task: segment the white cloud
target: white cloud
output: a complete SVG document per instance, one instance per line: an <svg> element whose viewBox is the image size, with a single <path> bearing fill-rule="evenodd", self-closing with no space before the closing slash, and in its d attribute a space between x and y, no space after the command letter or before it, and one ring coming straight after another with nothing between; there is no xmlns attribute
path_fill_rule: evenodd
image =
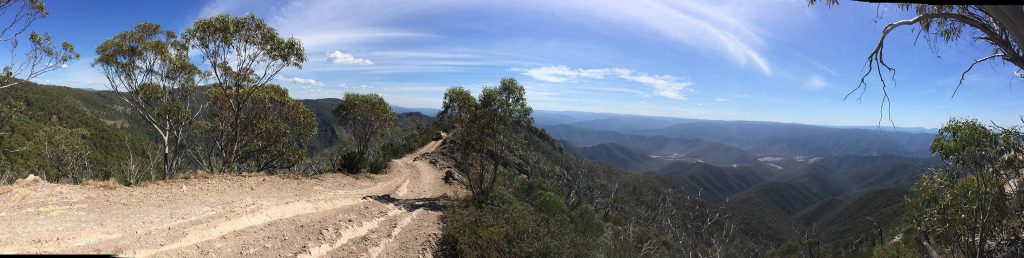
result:
<svg viewBox="0 0 1024 258"><path fill-rule="evenodd" d="M804 5L792 4L792 0L762 1L725 0L712 2L663 0L635 1L601 0L528 0L509 2L458 0L417 1L389 0L365 1L318 1L314 0L272 1L213 0L205 5L199 16L206 16L227 12L240 15L251 11L268 18L268 22L283 34L298 37L309 51L331 51L326 48L349 47L426 38L437 38L441 36L428 28L397 26L403 21L451 17L453 13L481 10L507 9L517 12L542 15L556 13L568 20L592 20L595 26L617 26L638 32L636 36L653 36L680 44L684 47L711 50L708 58L723 58L743 66L752 64L766 75L771 75L773 67L760 50L766 48L765 38L770 38L772 34L763 24L775 24L785 28L786 22L795 23L792 15L780 16L776 14L808 9ZM806 11L796 14L809 16Z"/></svg>
<svg viewBox="0 0 1024 258"><path fill-rule="evenodd" d="M607 77L613 77L650 86L655 88L655 93L661 96L674 99L685 99L685 97L681 92L694 84L689 80L669 75L650 75L625 68L578 69L570 68L566 66L547 66L527 69L521 68L513 68L512 70L542 81L559 83L573 81L577 79L604 79Z"/></svg>
<svg viewBox="0 0 1024 258"><path fill-rule="evenodd" d="M338 64L343 64L366 65L371 65L375 64L370 60L361 58L356 58L350 53L341 52L336 50L328 54L328 59L331 63Z"/></svg>
<svg viewBox="0 0 1024 258"><path fill-rule="evenodd" d="M522 68L512 68L513 71L520 72L524 75L529 76L535 79L547 82L562 83L580 78L591 79L602 79L611 72L611 69L573 69L563 65L557 66L550 66L526 69Z"/></svg>
<svg viewBox="0 0 1024 258"><path fill-rule="evenodd" d="M715 101L722 102L726 102L730 100L727 98L716 98Z"/></svg>
<svg viewBox="0 0 1024 258"><path fill-rule="evenodd" d="M66 64L61 64L60 68L67 68L70 67Z"/></svg>
<svg viewBox="0 0 1024 258"><path fill-rule="evenodd" d="M311 79L295 77L282 76L276 79L279 81L295 84L302 85L306 88L311 87L319 87L324 86L324 83Z"/></svg>
<svg viewBox="0 0 1024 258"><path fill-rule="evenodd" d="M824 88L827 84L824 78L818 75L811 75L806 79L804 83L804 87L811 89L820 89Z"/></svg>

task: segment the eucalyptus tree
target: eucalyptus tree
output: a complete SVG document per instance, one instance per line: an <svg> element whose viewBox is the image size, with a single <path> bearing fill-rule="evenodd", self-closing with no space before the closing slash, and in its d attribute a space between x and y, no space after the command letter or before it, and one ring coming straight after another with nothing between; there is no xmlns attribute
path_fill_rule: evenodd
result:
<svg viewBox="0 0 1024 258"><path fill-rule="evenodd" d="M459 149L460 160L459 169L466 177L466 184L475 196L486 197L493 190L501 169L521 158L525 145L524 131L532 125L532 109L527 103L525 97L525 88L512 78L503 78L498 87L485 87L477 98L473 99L467 90L458 87L449 89L444 98L443 109L439 114L442 120L452 124L456 130L452 137L462 145Z"/></svg>
<svg viewBox="0 0 1024 258"><path fill-rule="evenodd" d="M74 183L80 183L86 180L94 177L90 160L90 156L93 150L89 145L86 139L90 133L87 129L79 128L71 129L58 125L43 128L42 133L48 137L42 140L35 149L38 153L50 166L57 173L48 178L47 173L42 173L44 180L57 180L64 178Z"/></svg>
<svg viewBox="0 0 1024 258"><path fill-rule="evenodd" d="M190 134L194 120L204 107L196 99L198 85L203 79L203 75L197 67L191 63L188 46L173 32L162 29L159 25L150 23L139 23L132 30L120 33L102 43L96 48L97 56L93 66L98 67L108 80L109 87L153 128L159 138L163 153L163 179L169 179L174 175L180 154L187 148L186 144L192 141Z"/></svg>
<svg viewBox="0 0 1024 258"><path fill-rule="evenodd" d="M346 93L343 100L332 112L339 122L352 135L356 150L359 159L375 158L376 152L387 136L391 134L395 127L397 118L392 109L382 97L374 93L365 94L351 93Z"/></svg>
<svg viewBox="0 0 1024 258"><path fill-rule="evenodd" d="M503 78L497 88L484 88L479 97L478 111L474 117L477 127L478 135L482 136L477 143L484 148L486 156L492 163L491 175L485 189L493 189L500 169L511 161L518 159L525 146L525 138L522 131L531 126L533 121L531 116L532 108L528 106L525 97L525 89L514 78Z"/></svg>
<svg viewBox="0 0 1024 258"><path fill-rule="evenodd" d="M68 62L80 58L73 45L65 40L58 47L50 33L40 33L28 30L34 22L49 15L43 2L39 0L0 0L0 40L0 44L7 48L7 62L0 73L0 89L10 87L35 78L43 74L60 68ZM19 49L22 41L27 41L29 47Z"/></svg>
<svg viewBox="0 0 1024 258"><path fill-rule="evenodd" d="M247 111L239 114L237 126L243 131L240 135L235 159L231 165L239 169L245 169L255 171L266 171L276 169L291 168L307 157L306 143L316 134L317 121L313 113L300 102L288 97L288 90L274 84L270 84L254 89L251 96L252 102L246 107ZM210 87L207 92L212 110L230 110L232 102L241 92L222 87ZM215 130L222 127L215 127L219 120L223 118L222 114L215 114L212 122Z"/></svg>
<svg viewBox="0 0 1024 258"><path fill-rule="evenodd" d="M1020 187L1024 169L1020 152L1024 154L1024 134L1016 127L1007 128L986 126L973 119L952 119L940 129L931 146L932 153L947 162L949 166L938 168L927 174L915 185L913 195L909 198L914 222L923 234L923 238L937 245L937 252L965 257L1008 257L1024 252L1024 190Z"/></svg>
<svg viewBox="0 0 1024 258"><path fill-rule="evenodd" d="M437 116L440 122L450 127L455 130L460 130L469 127L472 120L472 112L476 109L479 104L469 91L462 87L452 87L445 92L442 109Z"/></svg>
<svg viewBox="0 0 1024 258"><path fill-rule="evenodd" d="M212 17L198 19L184 33L184 37L190 47L202 56L202 60L208 64L212 81L206 91L212 101L208 125L214 146L207 151L219 160L220 169L236 169L245 162L245 153L259 147L259 132L251 129L253 125L267 126L284 123L270 119L275 116L258 115L262 111L274 111L261 109L261 103L267 103L274 94L261 94L261 89L269 85L283 69L290 67L300 68L306 58L301 42L294 38L285 38L279 35L277 31L260 18L252 14L240 17L235 17L228 14L222 14ZM279 90L271 90L267 93L279 93ZM279 117L285 119L290 117Z"/></svg>

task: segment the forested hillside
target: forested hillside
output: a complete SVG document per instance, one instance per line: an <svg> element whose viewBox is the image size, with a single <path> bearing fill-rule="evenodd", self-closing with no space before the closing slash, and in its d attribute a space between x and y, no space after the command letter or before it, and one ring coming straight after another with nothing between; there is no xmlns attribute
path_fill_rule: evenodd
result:
<svg viewBox="0 0 1024 258"><path fill-rule="evenodd" d="M31 173L48 180L78 183L88 180L104 180L115 177L126 183L135 180L152 180L153 174L125 174L123 167L127 157L137 157L139 164L146 164L159 157L152 151L155 147L137 118L130 116L127 107L118 103L107 93L93 92L63 87L25 83L18 87L6 88L0 98L0 106L7 110L17 112L5 124L3 139L0 143L0 183L5 184L24 177Z"/></svg>
<svg viewBox="0 0 1024 258"><path fill-rule="evenodd" d="M0 143L0 173L0 183L5 184L33 173L47 180L79 183L85 181L114 179L123 184L130 185L157 179L160 154L154 141L156 137L144 122L110 91L92 91L65 87L26 83L17 87L5 89L0 101L17 113L4 130L10 133ZM331 111L342 101L337 99L300 100L317 118L317 130L315 136L306 143L308 155L314 157L322 155L330 149L346 145L340 138L348 136ZM399 128L397 137L405 137L415 130L419 130L415 137L429 139L433 131L423 125L432 123L432 117L417 113L401 113L397 115ZM424 141L417 140L405 146L394 146L387 150L394 155L400 155Z"/></svg>

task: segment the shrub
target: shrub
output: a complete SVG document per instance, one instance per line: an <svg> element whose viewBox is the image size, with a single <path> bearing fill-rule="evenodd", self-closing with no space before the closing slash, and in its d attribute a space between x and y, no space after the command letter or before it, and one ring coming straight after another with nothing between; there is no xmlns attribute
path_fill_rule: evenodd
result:
<svg viewBox="0 0 1024 258"><path fill-rule="evenodd" d="M515 195L503 188L499 188L485 200L471 198L456 201L445 216L445 223L441 245L441 255L447 255L463 257L589 257L595 255L596 246L600 241L601 223L591 216L581 216L568 210L561 197L551 192L534 192L530 198Z"/></svg>
<svg viewBox="0 0 1024 258"><path fill-rule="evenodd" d="M385 158L378 158L371 162L370 163L368 167L368 172L374 174L378 174L382 173L387 169L389 164L389 160Z"/></svg>
<svg viewBox="0 0 1024 258"><path fill-rule="evenodd" d="M350 151L340 156L340 168L344 171L350 173L359 173L364 166L364 158L358 152L354 151Z"/></svg>

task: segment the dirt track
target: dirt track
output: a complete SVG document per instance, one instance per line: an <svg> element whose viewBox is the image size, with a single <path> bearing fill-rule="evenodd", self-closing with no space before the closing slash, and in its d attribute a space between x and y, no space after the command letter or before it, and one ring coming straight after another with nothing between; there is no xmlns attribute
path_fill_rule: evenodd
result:
<svg viewBox="0 0 1024 258"><path fill-rule="evenodd" d="M103 253L131 256L180 257L209 256L392 257L430 257L440 236L440 211L428 203L416 202L410 199L432 198L456 191L442 181L443 173L425 161L415 159L422 154L435 150L441 142L436 141L405 157L391 162L388 173L381 175L355 175L331 174L312 177L293 178L276 176L215 176L208 178L160 182L141 187L100 189L94 187L23 181L11 186L0 186L0 253ZM387 194L394 198L364 198Z"/></svg>

